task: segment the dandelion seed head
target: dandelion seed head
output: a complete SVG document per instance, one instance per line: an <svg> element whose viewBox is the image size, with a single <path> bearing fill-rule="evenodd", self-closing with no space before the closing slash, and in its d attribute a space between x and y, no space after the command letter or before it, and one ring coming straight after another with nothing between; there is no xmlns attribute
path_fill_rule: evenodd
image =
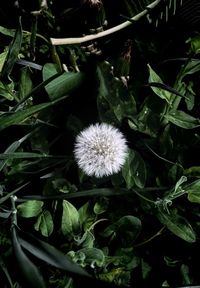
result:
<svg viewBox="0 0 200 288"><path fill-rule="evenodd" d="M116 128L111 125L104 123L92 125L82 131L77 137L75 143L74 155L78 165L88 176L95 176L99 178L104 176L108 176L119 172L125 162L126 158L128 154L128 147L126 143L126 140L121 132Z"/></svg>

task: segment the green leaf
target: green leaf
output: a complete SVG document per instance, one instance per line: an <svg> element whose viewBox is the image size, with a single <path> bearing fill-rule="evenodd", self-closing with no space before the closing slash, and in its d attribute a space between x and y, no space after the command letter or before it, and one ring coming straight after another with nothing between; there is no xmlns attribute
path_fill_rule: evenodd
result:
<svg viewBox="0 0 200 288"><path fill-rule="evenodd" d="M160 87L155 87L155 85L153 86L151 86L151 88L157 96L158 96L163 99L167 101L167 103L171 105L172 97L171 93L165 89L164 89ZM163 82L161 78L158 75L151 67L148 63L149 75L149 82L152 83L158 83L163 84Z"/></svg>
<svg viewBox="0 0 200 288"><path fill-rule="evenodd" d="M185 186L184 189L187 191L188 195L188 200L193 203L197 203L200 204L200 180L199 179L195 181L194 181L191 183Z"/></svg>
<svg viewBox="0 0 200 288"><path fill-rule="evenodd" d="M27 152L15 152L13 153L8 153L0 154L0 158L1 160L14 159L18 159L35 158L50 158L53 156L49 155L37 153Z"/></svg>
<svg viewBox="0 0 200 288"><path fill-rule="evenodd" d="M126 189L122 188L108 189L110 188L98 188L96 189L95 189L79 191L75 193L65 193L58 195L26 195L21 197L22 199L27 200L33 200L31 199L38 200L44 200L49 199L47 200L53 199L51 200L64 199L72 199L86 197L109 196L123 195L131 193L131 192Z"/></svg>
<svg viewBox="0 0 200 288"><path fill-rule="evenodd" d="M140 234L141 230L142 223L141 222L137 217L131 215L128 215L121 217L119 220L114 223L110 225L103 231L102 236L107 237L113 236L117 238L119 240L121 240L123 246L126 247L132 246L134 242Z"/></svg>
<svg viewBox="0 0 200 288"><path fill-rule="evenodd" d="M14 30L16 29L9 29L5 27L1 26L0 27L0 33L2 33L2 34L7 36L14 37L16 31Z"/></svg>
<svg viewBox="0 0 200 288"><path fill-rule="evenodd" d="M32 217L36 217L37 216L41 213L43 204L45 204L41 201L35 200L30 200L18 205L17 208L17 213L22 217L28 218Z"/></svg>
<svg viewBox="0 0 200 288"><path fill-rule="evenodd" d="M13 247L16 258L18 265L18 266L23 274L24 277L28 283L29 286L27 287L36 288L45 288L46 286L43 278L38 269L36 265L33 264L26 255L23 251L20 245L16 230L14 226L12 229L12 235Z"/></svg>
<svg viewBox="0 0 200 288"><path fill-rule="evenodd" d="M19 94L18 97L20 100L24 98L24 97L30 93L33 87L32 83L31 76L30 68L28 67L23 67L22 69L21 67L20 74L19 90Z"/></svg>
<svg viewBox="0 0 200 288"><path fill-rule="evenodd" d="M71 203L66 200L63 200L63 208L62 221L61 226L62 232L65 236L69 236L71 237L79 231L80 227L79 214L77 210Z"/></svg>
<svg viewBox="0 0 200 288"><path fill-rule="evenodd" d="M7 80L6 77L10 81L9 76L12 71L13 67L15 63L18 58L19 53L21 48L22 37L22 33L21 18L19 18L18 28L17 28L13 39L10 45L8 53L1 71L1 77Z"/></svg>
<svg viewBox="0 0 200 288"><path fill-rule="evenodd" d="M200 119L198 119L182 111L177 110L177 111L167 114L164 117L169 121L179 127L186 129L191 129L196 128L200 126Z"/></svg>
<svg viewBox="0 0 200 288"><path fill-rule="evenodd" d="M1 53L0 56L0 73L1 73L3 66L7 56L8 52L9 51L5 51Z"/></svg>
<svg viewBox="0 0 200 288"><path fill-rule="evenodd" d="M85 78L85 77L84 73L80 72L64 72L64 73L52 81L48 84L47 84L45 88L51 100L54 100L63 96L69 94L79 87L83 82ZM54 75L58 72L54 63L48 63L44 65L43 70L43 80L46 80Z"/></svg>
<svg viewBox="0 0 200 288"><path fill-rule="evenodd" d="M46 211L42 211L42 212L39 216L36 223L35 223L34 227L36 231L40 231L41 233L44 237L48 237L52 234L54 226L53 220L51 214L48 210L44 210Z"/></svg>
<svg viewBox="0 0 200 288"><path fill-rule="evenodd" d="M196 241L196 236L194 231L192 227L188 221L184 218L176 213L175 211L169 214L165 213L166 212L159 211L159 214L158 212L157 216L160 222L164 225L174 234L184 240L190 243L192 243Z"/></svg>
<svg viewBox="0 0 200 288"><path fill-rule="evenodd" d="M187 75L191 75L195 73L200 71L200 60L198 59L192 59L187 63L186 64L184 68L183 68L181 72L182 72L181 75L180 80L181 82L183 78Z"/></svg>
<svg viewBox="0 0 200 288"><path fill-rule="evenodd" d="M19 241L22 247L28 251L36 257L53 266L59 269L61 269L74 274L90 277L90 275L84 270L79 266L71 261L71 259L56 248L49 244L41 240L40 240L32 235L24 232L21 232L19 239Z"/></svg>
<svg viewBox="0 0 200 288"><path fill-rule="evenodd" d="M122 169L122 174L126 183L127 190L133 187L135 185L139 187L139 188L143 188L145 186L146 178L146 168L144 160L141 157L138 152L131 150L129 150L129 155Z"/></svg>
<svg viewBox="0 0 200 288"><path fill-rule="evenodd" d="M81 225L84 229L84 231L87 231L87 227L88 228L95 222L96 218L96 216L92 208L93 208L90 202L86 202L83 206L80 207L78 211L79 215L79 220Z"/></svg>
<svg viewBox="0 0 200 288"><path fill-rule="evenodd" d="M26 183L15 189L9 193L4 196L0 198L0 204L1 204L7 200L13 195L15 194L23 188L29 184L31 183L29 182Z"/></svg>
<svg viewBox="0 0 200 288"><path fill-rule="evenodd" d="M73 261L77 262L78 263L82 266L90 265L91 268L99 267L103 267L105 260L105 256L102 250L95 248L83 248L79 250L73 255ZM72 253L69 253L69 255L71 254L72 256Z"/></svg>
<svg viewBox="0 0 200 288"><path fill-rule="evenodd" d="M188 200L193 203L197 203L200 204L200 190L196 191L189 191L188 194Z"/></svg>
<svg viewBox="0 0 200 288"><path fill-rule="evenodd" d="M20 146L24 141L28 139L28 137L33 133L29 133L27 134L18 140L14 142L5 150L4 154L10 153L14 153ZM0 161L0 171L4 168L7 162L7 159L3 159L5 160Z"/></svg>
<svg viewBox="0 0 200 288"><path fill-rule="evenodd" d="M127 246L131 246L133 243L138 237L141 231L142 224L139 218L136 217L131 215L126 215L119 219L115 224L117 227L117 232L118 234L122 239L123 244Z"/></svg>
<svg viewBox="0 0 200 288"><path fill-rule="evenodd" d="M94 247L95 239L94 235L90 232L92 231L86 230L84 234L81 236L74 237L74 241L75 240L77 245L80 246L84 248L92 248Z"/></svg>
<svg viewBox="0 0 200 288"><path fill-rule="evenodd" d="M109 204L109 202L107 198L103 197L104 198L100 198L95 204L93 209L95 214L99 215L100 214L104 213L107 209Z"/></svg>
<svg viewBox="0 0 200 288"><path fill-rule="evenodd" d="M52 106L56 104L57 102L62 100L66 98L67 97L64 97L59 99L48 103L44 103L32 106L32 107L10 114L5 114L1 116L0 117L0 130L2 130L12 125L21 123L23 121L34 114L39 112L44 109Z"/></svg>
<svg viewBox="0 0 200 288"><path fill-rule="evenodd" d="M121 122L124 118L131 117L136 113L136 104L134 99L130 92L121 80L114 77L112 67L108 62L104 61L105 62L98 63L96 77L97 75L97 80L99 85L98 88L98 92L97 105L99 114L101 121L109 122L116 121Z"/></svg>
<svg viewBox="0 0 200 288"><path fill-rule="evenodd" d="M3 83L5 82L0 81L0 95L6 99L10 101L12 101L14 98L14 92L13 94L14 87L14 83L12 82L8 84Z"/></svg>

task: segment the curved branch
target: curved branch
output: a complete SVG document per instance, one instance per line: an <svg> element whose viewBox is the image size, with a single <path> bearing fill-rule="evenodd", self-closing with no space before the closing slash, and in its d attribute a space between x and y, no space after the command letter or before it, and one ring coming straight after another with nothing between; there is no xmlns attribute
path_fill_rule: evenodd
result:
<svg viewBox="0 0 200 288"><path fill-rule="evenodd" d="M80 44L89 41L97 39L112 34L125 28L132 24L132 21L138 21L139 19L147 14L148 14L149 10L150 10L157 6L162 0L157 0L155 1L147 6L146 5L146 9L141 12L130 19L130 21L126 21L116 26L96 34L87 35L82 37L74 38L50 38L52 45L63 45L76 44Z"/></svg>

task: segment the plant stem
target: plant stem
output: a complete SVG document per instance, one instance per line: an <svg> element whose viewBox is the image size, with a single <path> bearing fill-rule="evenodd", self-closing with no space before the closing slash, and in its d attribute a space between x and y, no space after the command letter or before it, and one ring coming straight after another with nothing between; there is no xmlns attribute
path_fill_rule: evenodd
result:
<svg viewBox="0 0 200 288"><path fill-rule="evenodd" d="M139 19L147 14L148 14L149 10L150 10L157 6L161 0L157 0L147 6L146 9L141 12L130 19L130 21L126 21L118 25L104 31L100 32L96 34L88 35L82 37L72 38L50 38L52 45L61 45L76 44L80 44L89 41L97 39L103 37L107 36L123 29L127 27L132 24L133 21L138 21Z"/></svg>
<svg viewBox="0 0 200 288"><path fill-rule="evenodd" d="M158 232L146 240L142 242L135 245L133 246L135 247L139 247L144 245L151 241L158 236L161 235L162 231L166 228L165 227L164 225Z"/></svg>
<svg viewBox="0 0 200 288"><path fill-rule="evenodd" d="M10 197L11 201L12 212L11 225L11 229L15 226L17 226L17 212L16 208L15 203L17 199L18 198L14 195L13 195Z"/></svg>
<svg viewBox="0 0 200 288"><path fill-rule="evenodd" d="M153 204L155 204L155 201L152 200L139 193L137 190L133 190L135 194L136 194L141 198L144 200Z"/></svg>

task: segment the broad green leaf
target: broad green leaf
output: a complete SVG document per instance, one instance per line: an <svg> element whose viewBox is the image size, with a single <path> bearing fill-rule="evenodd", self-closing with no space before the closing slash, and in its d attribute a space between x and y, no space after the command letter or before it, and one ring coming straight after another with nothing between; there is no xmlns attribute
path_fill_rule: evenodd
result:
<svg viewBox="0 0 200 288"><path fill-rule="evenodd" d="M180 81L182 81L182 80L186 75L190 75L200 71L200 60L198 59L194 59L194 58L190 60L181 71L183 73L179 76L180 78L179 82Z"/></svg>
<svg viewBox="0 0 200 288"><path fill-rule="evenodd" d="M37 221L34 226L34 227L36 231L40 231L43 236L48 237L52 234L54 226L53 220L51 214L48 210L44 210L46 211L42 211L42 212L38 217Z"/></svg>
<svg viewBox="0 0 200 288"><path fill-rule="evenodd" d="M2 34L7 36L14 37L15 33L15 29L9 29L5 27L1 26L0 27L0 33L2 33Z"/></svg>
<svg viewBox="0 0 200 288"><path fill-rule="evenodd" d="M189 168L184 170L184 175L189 176L187 175L192 176L199 176L200 174L200 166L191 166L193 167L189 167Z"/></svg>
<svg viewBox="0 0 200 288"><path fill-rule="evenodd" d="M186 83L184 82L179 82L179 84L178 84L180 88L179 88L182 94L186 95L185 102L187 106L187 108L190 112L194 107L195 103L195 99L196 93L195 93L193 88L194 84L192 81L190 81Z"/></svg>
<svg viewBox="0 0 200 288"><path fill-rule="evenodd" d="M66 200L63 200L63 208L62 221L61 226L62 232L65 236L69 236L71 237L79 231L80 227L79 214L77 210L71 203Z"/></svg>
<svg viewBox="0 0 200 288"><path fill-rule="evenodd" d="M191 183L185 186L184 189L187 191L188 195L188 199L189 201L195 203L199 203L200 205L200 181L199 179L195 181L194 181Z"/></svg>
<svg viewBox="0 0 200 288"><path fill-rule="evenodd" d="M122 174L126 183L126 185L127 189L131 189L134 185L139 186L137 187L142 188L145 186L146 178L146 168L144 160L142 158L137 151L134 151L130 149L129 151L129 155L122 169Z"/></svg>
<svg viewBox="0 0 200 288"><path fill-rule="evenodd" d="M18 57L21 47L22 37L22 33L21 18L19 18L18 28L17 28L13 39L10 45L8 53L1 71L1 77L7 80L8 78L9 80L9 76L12 71L14 65Z"/></svg>
<svg viewBox="0 0 200 288"><path fill-rule="evenodd" d="M5 51L1 53L0 56L0 73L1 73L3 65L4 65L5 60L7 56L8 51Z"/></svg>
<svg viewBox="0 0 200 288"><path fill-rule="evenodd" d="M20 71L20 76L19 89L19 93L18 97L20 100L24 98L24 97L30 93L33 87L32 83L31 76L30 68L25 66L26 67L21 68Z"/></svg>
<svg viewBox="0 0 200 288"><path fill-rule="evenodd" d="M139 235L141 231L142 224L139 218L136 217L131 215L126 215L121 218L115 223L117 227L117 232L119 236L121 239L123 245L127 246L131 246L135 240L136 240Z"/></svg>
<svg viewBox="0 0 200 288"><path fill-rule="evenodd" d="M119 240L121 240L123 246L124 245L126 247L132 246L134 242L140 234L142 222L136 217L131 215L127 215L122 217L119 220L114 223L110 225L102 232L102 236L107 237L115 237Z"/></svg>
<svg viewBox="0 0 200 288"><path fill-rule="evenodd" d="M138 114L127 121L130 127L130 128L136 130L140 132L148 135L152 137L157 137L157 135L160 130L161 124L163 120L162 114L164 114L168 105L167 103L160 98L155 95L149 95L144 101L142 104L142 107Z"/></svg>
<svg viewBox="0 0 200 288"><path fill-rule="evenodd" d="M171 105L172 97L171 93L165 89L158 87L160 88L154 87L156 86L151 86L151 88L157 96L158 96L163 99L167 101L167 103ZM149 64L146 66L148 66L149 72L149 82L152 83L152 82L157 83L163 84L163 82L162 80L157 73L153 70Z"/></svg>
<svg viewBox="0 0 200 288"><path fill-rule="evenodd" d="M188 194L188 200L193 203L197 203L200 204L200 190L196 191L189 191Z"/></svg>
<svg viewBox="0 0 200 288"><path fill-rule="evenodd" d="M12 101L14 98L14 92L13 94L14 87L14 83L12 82L8 84L4 84L1 80L0 83L0 96L1 96L5 98L10 101Z"/></svg>
<svg viewBox="0 0 200 288"><path fill-rule="evenodd" d="M153 87L160 89L162 89L178 96L186 98L188 100L189 100L185 95L180 93L180 92L173 88L165 84L157 82L150 82L149 81L148 86Z"/></svg>
<svg viewBox="0 0 200 288"><path fill-rule="evenodd" d="M77 245L82 247L83 248L92 248L94 247L95 239L95 238L91 231L87 230L86 231L80 238L80 236L74 237L74 241L75 240Z"/></svg>
<svg viewBox="0 0 200 288"><path fill-rule="evenodd" d="M90 277L90 275L78 265L72 262L70 258L59 250L53 246L41 240L40 240L32 235L23 232L23 233L20 234L19 241L21 246L32 254L38 258L55 267L59 269L61 269L74 274Z"/></svg>
<svg viewBox="0 0 200 288"><path fill-rule="evenodd" d="M80 72L64 72L64 73L55 79L45 86L45 88L48 94L50 99L53 100L69 94L78 88L83 82L85 78L85 77L84 73ZM48 63L44 65L43 70L43 80L46 80L54 75L58 72L54 63Z"/></svg>
<svg viewBox="0 0 200 288"><path fill-rule="evenodd" d="M36 265L29 259L23 251L19 242L15 227L13 227L12 230L12 237L13 247L18 266L27 282L28 286L28 287L35 288L44 288L47 286L46 285L42 276ZM19 280L20 282L20 277Z"/></svg>
<svg viewBox="0 0 200 288"><path fill-rule="evenodd" d="M196 236L194 231L192 227L188 221L186 219L179 215L175 212L173 212L170 214L160 211L159 211L157 215L158 218L160 222L164 225L166 225L169 230L174 234L184 240L190 243L192 243L196 241Z"/></svg>
<svg viewBox="0 0 200 288"><path fill-rule="evenodd" d="M169 121L179 127L186 129L191 129L196 128L200 126L200 119L194 117L188 114L183 111L181 111L177 110L177 111L167 114L164 117Z"/></svg>
<svg viewBox="0 0 200 288"><path fill-rule="evenodd" d="M30 200L18 205L17 208L17 213L22 217L28 218L32 217L36 217L37 216L41 213L43 204L45 204L41 201L35 200Z"/></svg>
<svg viewBox="0 0 200 288"><path fill-rule="evenodd" d="M103 197L104 198L100 198L95 204L93 209L95 214L99 215L100 214L104 213L107 209L109 204L109 202L107 198Z"/></svg>
<svg viewBox="0 0 200 288"><path fill-rule="evenodd" d="M196 36L191 38L186 41L189 42L191 45L191 49L193 53L198 54L200 53L200 36L198 35Z"/></svg>
<svg viewBox="0 0 200 288"><path fill-rule="evenodd" d="M146 262L142 259L141 263L142 275L143 280L144 279L149 279L147 278L150 272L152 271L153 267L151 266Z"/></svg>
<svg viewBox="0 0 200 288"><path fill-rule="evenodd" d="M83 206L80 207L78 211L79 215L79 220L81 225L84 229L84 231L87 231L87 227L88 229L95 221L97 216L95 214L93 210L93 208L90 202L86 202Z"/></svg>
<svg viewBox="0 0 200 288"><path fill-rule="evenodd" d="M0 130L2 130L12 125L21 123L23 121L34 114L39 112L44 109L52 106L56 104L57 102L62 100L66 98L67 97L64 97L57 100L47 103L38 104L29 108L22 110L9 114L0 116Z"/></svg>

